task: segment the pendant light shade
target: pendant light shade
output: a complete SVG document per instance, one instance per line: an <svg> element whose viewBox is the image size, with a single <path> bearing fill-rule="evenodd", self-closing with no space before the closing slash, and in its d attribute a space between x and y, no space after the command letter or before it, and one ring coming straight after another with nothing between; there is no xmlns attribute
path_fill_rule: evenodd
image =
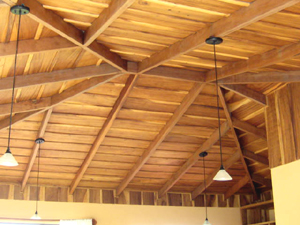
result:
<svg viewBox="0 0 300 225"><path fill-rule="evenodd" d="M220 169L216 175L213 179L213 180L218 181L228 181L232 180L232 178L226 171L223 165L222 150L222 139L221 130L220 113L219 100L219 96L218 73L217 66L216 49L216 45L221 44L223 41L223 39L219 37L211 37L207 39L206 38L206 43L210 45L213 45L214 54L215 70L215 84L216 88L217 104L218 121L219 129L219 137L220 153L220 157L221 165Z"/></svg>
<svg viewBox="0 0 300 225"><path fill-rule="evenodd" d="M16 5L11 7L10 11L14 14L19 16L18 25L17 35L16 48L14 65L13 82L12 87L11 104L10 117L8 136L8 142L7 149L3 156L0 159L0 165L12 167L13 166L18 166L18 163L10 150L11 130L12 123L12 119L14 100L15 82L17 66L17 61L18 51L20 31L21 21L21 15L25 15L29 13L30 9L22 4L23 5Z"/></svg>
<svg viewBox="0 0 300 225"><path fill-rule="evenodd" d="M204 225L210 225L212 224L208 221L207 217L205 221L203 224Z"/></svg>
<svg viewBox="0 0 300 225"><path fill-rule="evenodd" d="M41 218L38 214L37 210L35 213L31 218L32 219L36 220L40 220Z"/></svg>
<svg viewBox="0 0 300 225"><path fill-rule="evenodd" d="M7 150L4 155L0 158L0 165L4 166L13 167L11 166L16 166L20 165L18 163L10 151L10 150L8 147Z"/></svg>
<svg viewBox="0 0 300 225"><path fill-rule="evenodd" d="M218 181L228 181L232 180L232 178L229 174L229 172L228 174L222 165L220 169L218 172L213 179L213 180Z"/></svg>

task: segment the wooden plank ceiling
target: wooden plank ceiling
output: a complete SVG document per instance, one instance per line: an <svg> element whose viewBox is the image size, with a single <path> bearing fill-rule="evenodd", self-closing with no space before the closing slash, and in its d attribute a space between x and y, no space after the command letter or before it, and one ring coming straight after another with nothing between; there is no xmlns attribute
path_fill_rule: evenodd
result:
<svg viewBox="0 0 300 225"><path fill-rule="evenodd" d="M203 0L199 1L181 0L63 0L20 0L31 8L31 13L22 17L14 113L13 120L11 149L20 165L12 168L0 167L0 182L21 183L23 188L28 184L35 184L37 173L36 158L38 147L33 141L38 137L44 137L46 142L40 146L41 151L40 182L44 185L70 186L70 194L80 187L116 189L118 196L125 189L158 191L160 196L169 191L191 192L194 199L203 192L203 169L198 154L207 149L207 175L208 193L224 193L227 198L236 193L258 193L270 189L270 174L264 116L266 104L266 95L290 82L300 81L300 32L299 28L300 0ZM6 148L9 109L18 21L9 11L11 5L17 4L15 0L1 0L0 5L0 134L0 143L3 154ZM212 178L220 166L215 79L212 46L205 45L205 39L212 35L221 36L225 42L217 47L217 52L220 88L219 89L224 158L225 165L234 179L229 182L213 182Z"/></svg>

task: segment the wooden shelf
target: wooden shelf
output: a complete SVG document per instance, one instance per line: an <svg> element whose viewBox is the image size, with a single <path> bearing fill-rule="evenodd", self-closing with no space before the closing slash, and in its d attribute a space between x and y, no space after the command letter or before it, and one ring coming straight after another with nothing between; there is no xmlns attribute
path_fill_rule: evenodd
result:
<svg viewBox="0 0 300 225"><path fill-rule="evenodd" d="M269 201L260 202L248 205L242 206L241 209L248 209L259 208L263 209L268 208L273 208L274 206L273 200L269 200Z"/></svg>
<svg viewBox="0 0 300 225"><path fill-rule="evenodd" d="M248 224L251 225L271 225L275 224L275 221L269 221L265 222L258 223L252 224Z"/></svg>

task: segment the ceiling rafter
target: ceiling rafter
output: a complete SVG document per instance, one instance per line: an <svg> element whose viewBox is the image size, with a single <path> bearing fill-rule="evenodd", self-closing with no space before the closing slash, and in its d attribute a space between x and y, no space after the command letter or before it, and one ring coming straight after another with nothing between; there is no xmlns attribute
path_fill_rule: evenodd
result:
<svg viewBox="0 0 300 225"><path fill-rule="evenodd" d="M222 37L242 28L247 26L266 17L282 10L299 2L294 0L274 0L271 2L268 0L255 0L250 6L241 8L241 9L233 13L228 17L222 19L198 31L168 47L159 52L155 53L148 58L144 59L139 65L138 72L143 73L168 61L173 59L178 56L189 52L204 45L207 38L211 36L218 36Z"/></svg>
<svg viewBox="0 0 300 225"><path fill-rule="evenodd" d="M115 68L108 64L102 64L98 66L92 66L80 67L72 69L67 69L41 73L32 74L20 76L16 76L16 81L15 88L21 88L52 83L59 82L68 81L85 78L102 76L115 75L121 74L121 72ZM11 85L14 77L7 77L0 79L0 91L11 90Z"/></svg>
<svg viewBox="0 0 300 225"><path fill-rule="evenodd" d="M76 89L74 92L74 90L70 88L59 94L56 94L50 97L46 97L44 98L21 101L14 104L13 113L20 113L34 111L48 108L53 107L61 102L66 100L67 99L68 99L70 95L72 98L73 93L76 93ZM6 103L8 104L1 104L0 107L0 115L6 115L10 114L10 103ZM115 75L106 75L108 76L99 77L97 77L101 79L98 79L99 82L108 80L112 79ZM92 78L96 80L97 76L96 78Z"/></svg>
<svg viewBox="0 0 300 225"><path fill-rule="evenodd" d="M225 84L221 84L219 85L225 89L232 91L235 93L247 98L248 98L261 105L266 106L266 96L263 94L259 92L253 90L249 88L245 85L237 85Z"/></svg>
<svg viewBox="0 0 300 225"><path fill-rule="evenodd" d="M144 152L143 154L138 160L117 188L117 195L119 196L127 186L129 183L139 171L155 151L160 144L162 143L165 138L171 131L176 124L183 115L201 92L205 85L205 84L196 83L193 87L185 97L179 106L175 111L173 115L162 129Z"/></svg>
<svg viewBox="0 0 300 225"><path fill-rule="evenodd" d="M256 189L254 185L252 179L251 181L251 176L247 165L242 153L242 149L237 135L235 130L233 124L230 111L229 110L226 103L224 91L223 92L222 88L218 87L218 92L220 101L223 107L225 115L228 121L230 127L232 131L234 141L237 147L237 151L240 155L241 157L241 161L245 171L246 171L246 175L249 179L252 190L255 198L259 197L257 195ZM230 194L235 194L232 192L230 192ZM239 191L236 189L232 189L237 191Z"/></svg>
<svg viewBox="0 0 300 225"><path fill-rule="evenodd" d="M36 159L40 144L36 143L35 143L32 150L31 157L30 155L29 161L22 180L21 187L21 188L23 192L25 188L30 175L30 173L34 164L35 160ZM43 138L50 118L52 113L53 108L50 108L45 114L42 122L37 135L37 138Z"/></svg>
<svg viewBox="0 0 300 225"><path fill-rule="evenodd" d="M225 199L227 199L233 195L248 183L251 179L246 175L235 184L227 190L224 196Z"/></svg>
<svg viewBox="0 0 300 225"><path fill-rule="evenodd" d="M23 4L30 8L30 12L28 15L29 17L68 40L78 46L98 57L104 60L108 63L117 68L123 71L127 71L127 62L120 57L120 56L115 53L111 52L107 47L94 41L88 46L84 46L82 42L83 42L83 32L72 25L66 22L59 16L52 11L44 8L40 3L35 0L19 0L17 4ZM15 5L15 2L8 0L2 0L11 6Z"/></svg>
<svg viewBox="0 0 300 225"><path fill-rule="evenodd" d="M18 51L18 55L32 54L37 53L51 51L65 50L70 49L75 49L79 48L79 47L62 37L58 36L56 37L52 37L42 38L38 40L31 39L25 40L20 40L19 43ZM13 41L12 42L4 43L0 43L0 57L5 57L14 56L15 54L16 43L17 42Z"/></svg>
<svg viewBox="0 0 300 225"><path fill-rule="evenodd" d="M220 79L247 72L281 62L289 59L300 53L300 42L295 43L287 45L263 53L252 56L247 60L242 60L238 61L228 64L223 67L219 69L218 79ZM215 80L214 70L210 70L207 74L206 82L210 82Z"/></svg>
<svg viewBox="0 0 300 225"><path fill-rule="evenodd" d="M84 161L81 166L73 180L70 186L70 194L73 194L75 190L94 157L103 141L105 137L109 131L118 114L123 106L130 92L133 88L138 78L138 75L130 75L126 82L126 83L119 96L114 105L97 136L92 146L84 160Z"/></svg>
<svg viewBox="0 0 300 225"><path fill-rule="evenodd" d="M201 146L184 164L164 185L159 191L158 193L158 197L160 198L169 191L184 174L199 160L199 155L201 152L209 150L220 138L219 135L219 129L216 129L211 135ZM224 136L230 128L229 129L228 122L224 122L221 126L220 128L221 132L221 136Z"/></svg>
<svg viewBox="0 0 300 225"><path fill-rule="evenodd" d="M12 125L23 121L37 114L45 111L61 103L70 99L71 98L81 94L89 90L107 82L121 75L111 75L109 76L101 77L97 77L87 80L86 80L71 87L67 89L61 93L56 94L51 97L51 104L44 108L43 109L31 112L28 112L17 114L12 118ZM9 118L7 118L0 121L0 131L9 127L10 122Z"/></svg>
<svg viewBox="0 0 300 225"><path fill-rule="evenodd" d="M257 183L265 186L268 188L272 188L272 184L271 179L267 179L261 176L256 174L252 174L251 177L252 175L252 180Z"/></svg>
<svg viewBox="0 0 300 225"><path fill-rule="evenodd" d="M88 46L99 37L99 35L105 31L124 11L134 3L135 0L114 0L113 2L112 0L108 8L104 9L99 16L92 24L88 29L85 34L84 39L84 46Z"/></svg>
<svg viewBox="0 0 300 225"><path fill-rule="evenodd" d="M241 121L233 117L232 118L233 127L240 130L255 136L262 139L267 140L266 130L265 132L265 130L261 128L257 128L257 127L247 122L243 121Z"/></svg>
<svg viewBox="0 0 300 225"><path fill-rule="evenodd" d="M242 152L243 152L244 159L245 158L246 158L253 161L260 163L269 167L269 162L268 158L262 156L254 153L250 151L244 149Z"/></svg>
<svg viewBox="0 0 300 225"><path fill-rule="evenodd" d="M252 84L259 83L270 83L275 82L273 83L280 82L285 82L283 83L290 82L300 82L300 71L285 71L283 72L270 72L250 73L244 73L236 75L221 79L219 81L220 84L249 84L254 83Z"/></svg>
<svg viewBox="0 0 300 225"><path fill-rule="evenodd" d="M206 187L205 187L204 182L197 187L192 193L192 199L194 199L199 195L205 190L205 188L208 188L214 181L213 179L218 172L220 168L219 167L214 170L214 171L206 180ZM223 163L224 168L227 169L229 168L239 160L240 160L241 156L239 152L237 150L232 156Z"/></svg>

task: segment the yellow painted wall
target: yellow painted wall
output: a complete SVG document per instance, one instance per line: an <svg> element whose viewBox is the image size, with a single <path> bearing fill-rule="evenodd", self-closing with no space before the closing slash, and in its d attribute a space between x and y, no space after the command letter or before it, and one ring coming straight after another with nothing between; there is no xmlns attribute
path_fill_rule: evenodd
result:
<svg viewBox="0 0 300 225"><path fill-rule="evenodd" d="M271 169L272 178L273 192L274 197L275 211L276 225L293 225L300 224L300 174L300 160L294 162Z"/></svg>
<svg viewBox="0 0 300 225"><path fill-rule="evenodd" d="M40 202L39 215L44 219L75 219L92 218L96 219L99 225L202 225L204 221L204 208L192 207L151 206L118 205L102 204L78 203ZM33 214L35 210L35 203L32 201L0 200L0 217L19 218L30 218ZM209 219L212 225L241 225L240 211L239 208L209 208Z"/></svg>

